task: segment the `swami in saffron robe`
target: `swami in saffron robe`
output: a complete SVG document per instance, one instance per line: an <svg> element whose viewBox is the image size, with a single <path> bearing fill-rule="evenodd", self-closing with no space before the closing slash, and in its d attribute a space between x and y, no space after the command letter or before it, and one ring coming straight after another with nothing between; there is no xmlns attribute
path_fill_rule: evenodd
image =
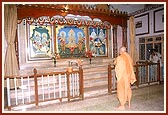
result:
<svg viewBox="0 0 168 115"><path fill-rule="evenodd" d="M132 96L131 84L133 84L136 80L133 68L133 62L131 58L127 52L122 53L120 56L119 55L116 59L116 62L115 69L117 81L117 96L121 105L124 105L128 100L129 104Z"/></svg>

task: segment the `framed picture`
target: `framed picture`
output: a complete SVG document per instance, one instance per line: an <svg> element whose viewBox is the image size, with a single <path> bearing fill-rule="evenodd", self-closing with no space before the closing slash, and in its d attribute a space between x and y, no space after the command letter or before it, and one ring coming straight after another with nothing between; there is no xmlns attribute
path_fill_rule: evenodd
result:
<svg viewBox="0 0 168 115"><path fill-rule="evenodd" d="M51 30L51 26L41 26L35 25L31 24L33 25L28 25L28 59L29 61L34 60L42 60L51 59L52 45Z"/></svg>
<svg viewBox="0 0 168 115"><path fill-rule="evenodd" d="M107 45L107 34L106 36L107 30L105 29L97 28L89 27L89 45L90 49L94 55L95 56L107 56L107 48L108 50Z"/></svg>
<svg viewBox="0 0 168 115"><path fill-rule="evenodd" d="M58 28L56 28L57 38L56 45L57 43L57 50L59 53L61 58L77 58L84 57L85 55L86 39L85 27L80 27L68 25L64 26L58 26Z"/></svg>
<svg viewBox="0 0 168 115"><path fill-rule="evenodd" d="M135 27L137 28L141 28L142 26L142 21L138 21L137 23L136 21Z"/></svg>
<svg viewBox="0 0 168 115"><path fill-rule="evenodd" d="M164 32L164 9L163 8L161 9L155 10L154 13L154 19L153 17L154 21L152 22L154 22L153 26L154 24L154 33L163 32Z"/></svg>
<svg viewBox="0 0 168 115"><path fill-rule="evenodd" d="M135 25L136 31L135 29L136 35L136 36L140 35L149 34L149 13L146 13L135 17Z"/></svg>

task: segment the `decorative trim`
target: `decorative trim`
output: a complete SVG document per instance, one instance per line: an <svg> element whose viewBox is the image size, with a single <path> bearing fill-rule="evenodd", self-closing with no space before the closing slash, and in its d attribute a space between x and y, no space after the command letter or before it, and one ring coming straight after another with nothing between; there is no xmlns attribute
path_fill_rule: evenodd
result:
<svg viewBox="0 0 168 115"><path fill-rule="evenodd" d="M147 18L147 23L148 25L147 26L148 28L146 32L142 33L137 33L136 36L140 35L149 34L149 13L147 13L140 15L135 17L135 18L144 17L142 16L147 16L148 20ZM143 25L144 25L142 20L137 22L141 22L141 27L140 27L143 31Z"/></svg>
<svg viewBox="0 0 168 115"><path fill-rule="evenodd" d="M156 19L155 20L156 16L155 18L156 14L155 16L156 12L164 10L164 8L160 8L162 9L155 10L153 13L154 18L152 19L154 19L153 24L154 22L154 33L164 32L164 29L160 30L156 30L156 21L155 23ZM164 18L163 16L162 18ZM164 23L164 22L163 21L163 23Z"/></svg>
<svg viewBox="0 0 168 115"><path fill-rule="evenodd" d="M159 7L162 7L164 5L162 4L157 4L153 5L150 7L145 8L131 13L130 12L129 16L134 16L148 11L155 9Z"/></svg>

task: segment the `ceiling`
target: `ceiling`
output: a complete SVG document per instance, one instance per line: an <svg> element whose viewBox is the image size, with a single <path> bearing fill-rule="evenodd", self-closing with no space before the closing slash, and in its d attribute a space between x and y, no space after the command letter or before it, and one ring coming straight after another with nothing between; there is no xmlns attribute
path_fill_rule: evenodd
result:
<svg viewBox="0 0 168 115"><path fill-rule="evenodd" d="M114 3L108 2L110 3L106 5L108 5L110 10L116 10L116 9L123 12L128 12L126 13L130 14L139 10L140 10L151 7L158 5L159 4L150 4L152 3L148 4L142 4L142 2L140 3L141 2L137 3L128 3L130 4L126 3L121 3L123 4L119 3ZM88 7L96 8L96 5L98 4L83 4Z"/></svg>
<svg viewBox="0 0 168 115"><path fill-rule="evenodd" d="M40 4L17 4L17 15L19 22L17 23L21 23L23 21L22 20L26 19L27 22L31 24L34 23L40 22L42 25L45 21L45 23L58 24L62 25L63 24L72 24L83 25L81 24L88 25L96 26L98 25L102 27L105 26L108 28L110 24L111 25L120 25L121 27L125 27L127 23L127 20L128 16L126 12L121 12L117 10L113 9L111 11L109 5L105 4L96 4L96 6L95 8L95 4L87 4L87 6L84 5L86 4L55 4L57 3L50 4L46 4L42 3Z"/></svg>
<svg viewBox="0 0 168 115"><path fill-rule="evenodd" d="M145 8L145 4L110 4L110 7L113 9L118 9L120 11L126 11L128 14L134 12Z"/></svg>
<svg viewBox="0 0 168 115"><path fill-rule="evenodd" d="M146 8L153 6L158 4L150 4L152 3L148 4L142 4L142 2L137 3L139 2L133 3L134 2L129 2L129 4L127 3L122 2L122 5L119 1L118 3L116 2L106 2L108 3L103 3L105 5L106 4L107 4L110 10L116 10L116 9L123 12L127 12L129 14L136 11L141 10L145 8ZM99 3L99 2L95 4L95 2L80 2L82 3L78 3L83 5L87 8L90 8L95 9L97 5L98 5L102 4L102 3ZM59 3L55 2L51 2L45 3L41 2L37 3L39 2L34 3L30 2L25 2L24 4L20 3L23 5L26 4L30 4L28 5L35 4L44 4L48 5L46 4L53 5L60 4L64 5L68 5L68 1L67 4L61 3L61 2ZM77 3L69 2L69 4L75 4Z"/></svg>
<svg viewBox="0 0 168 115"><path fill-rule="evenodd" d="M54 1L51 5L51 3L39 3L31 4L33 3L20 4L16 5L18 6L18 18L21 19L28 17L30 17L38 19L38 18L46 15L47 13L47 16L42 18L43 19L48 20L48 17L52 18L50 20L53 18L55 19L53 20L59 19L63 19L64 16L66 20L67 19L73 19L76 21L84 20L91 21L93 20L95 22L107 21L111 23L119 24L125 25L125 21L123 20L127 20L127 17L133 14L134 16L137 10L138 11L146 11L142 9L151 9L149 8L159 5L157 4L113 4L104 4L100 3L96 4L89 4L92 2L90 2L87 4L81 3L77 4L71 3L72 4L54 3ZM142 12L137 12L140 13ZM97 18L99 17L100 19Z"/></svg>

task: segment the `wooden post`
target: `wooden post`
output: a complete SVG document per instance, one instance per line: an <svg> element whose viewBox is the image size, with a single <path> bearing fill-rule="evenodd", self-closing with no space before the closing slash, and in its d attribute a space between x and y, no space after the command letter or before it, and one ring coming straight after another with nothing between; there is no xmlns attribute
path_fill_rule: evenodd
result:
<svg viewBox="0 0 168 115"><path fill-rule="evenodd" d="M122 36L123 34L122 39L122 46L128 47L126 46L128 46L127 43L127 27L125 26L123 27L122 28Z"/></svg>
<svg viewBox="0 0 168 115"><path fill-rule="evenodd" d="M157 80L159 83L160 84L161 83L160 76L160 60L158 60L157 65L157 72L158 72L157 76Z"/></svg>
<svg viewBox="0 0 168 115"><path fill-rule="evenodd" d="M108 93L112 93L112 77L111 68L111 64L109 64L108 67Z"/></svg>
<svg viewBox="0 0 168 115"><path fill-rule="evenodd" d="M117 56L117 51L118 53L117 49L118 45L117 42L117 25L113 25L113 58L116 58Z"/></svg>
<svg viewBox="0 0 168 115"><path fill-rule="evenodd" d="M136 62L136 80L137 78L136 84L138 88L139 86L139 79L138 74L139 74L138 70L139 64L138 66L138 62Z"/></svg>
<svg viewBox="0 0 168 115"><path fill-rule="evenodd" d="M11 110L11 106L9 106L7 107L10 112Z"/></svg>
<svg viewBox="0 0 168 115"><path fill-rule="evenodd" d="M70 81L69 76L70 78L70 74L67 70L66 74L67 76L67 91L68 103L70 100Z"/></svg>
<svg viewBox="0 0 168 115"><path fill-rule="evenodd" d="M148 70L149 65L148 61L145 62L146 72L146 77L148 78L146 78L148 85L150 85L149 78L149 73L148 75L149 68Z"/></svg>
<svg viewBox="0 0 168 115"><path fill-rule="evenodd" d="M79 66L79 80L80 90L80 94L83 101L84 98L84 94L83 81L83 71L82 66Z"/></svg>
<svg viewBox="0 0 168 115"><path fill-rule="evenodd" d="M10 78L8 78L6 79L7 85L7 93L6 91L7 97L7 106L9 111L11 111L11 105L10 92Z"/></svg>
<svg viewBox="0 0 168 115"><path fill-rule="evenodd" d="M37 75L37 69L35 67L33 71L34 72L34 76L35 90L35 100L36 108L38 108L38 88Z"/></svg>
<svg viewBox="0 0 168 115"><path fill-rule="evenodd" d="M89 33L88 29L89 31L88 26L86 26L86 31L83 32L86 32L86 38L87 36L86 42L85 51L88 51L89 49L89 43L90 37L89 39L89 34L87 33Z"/></svg>

